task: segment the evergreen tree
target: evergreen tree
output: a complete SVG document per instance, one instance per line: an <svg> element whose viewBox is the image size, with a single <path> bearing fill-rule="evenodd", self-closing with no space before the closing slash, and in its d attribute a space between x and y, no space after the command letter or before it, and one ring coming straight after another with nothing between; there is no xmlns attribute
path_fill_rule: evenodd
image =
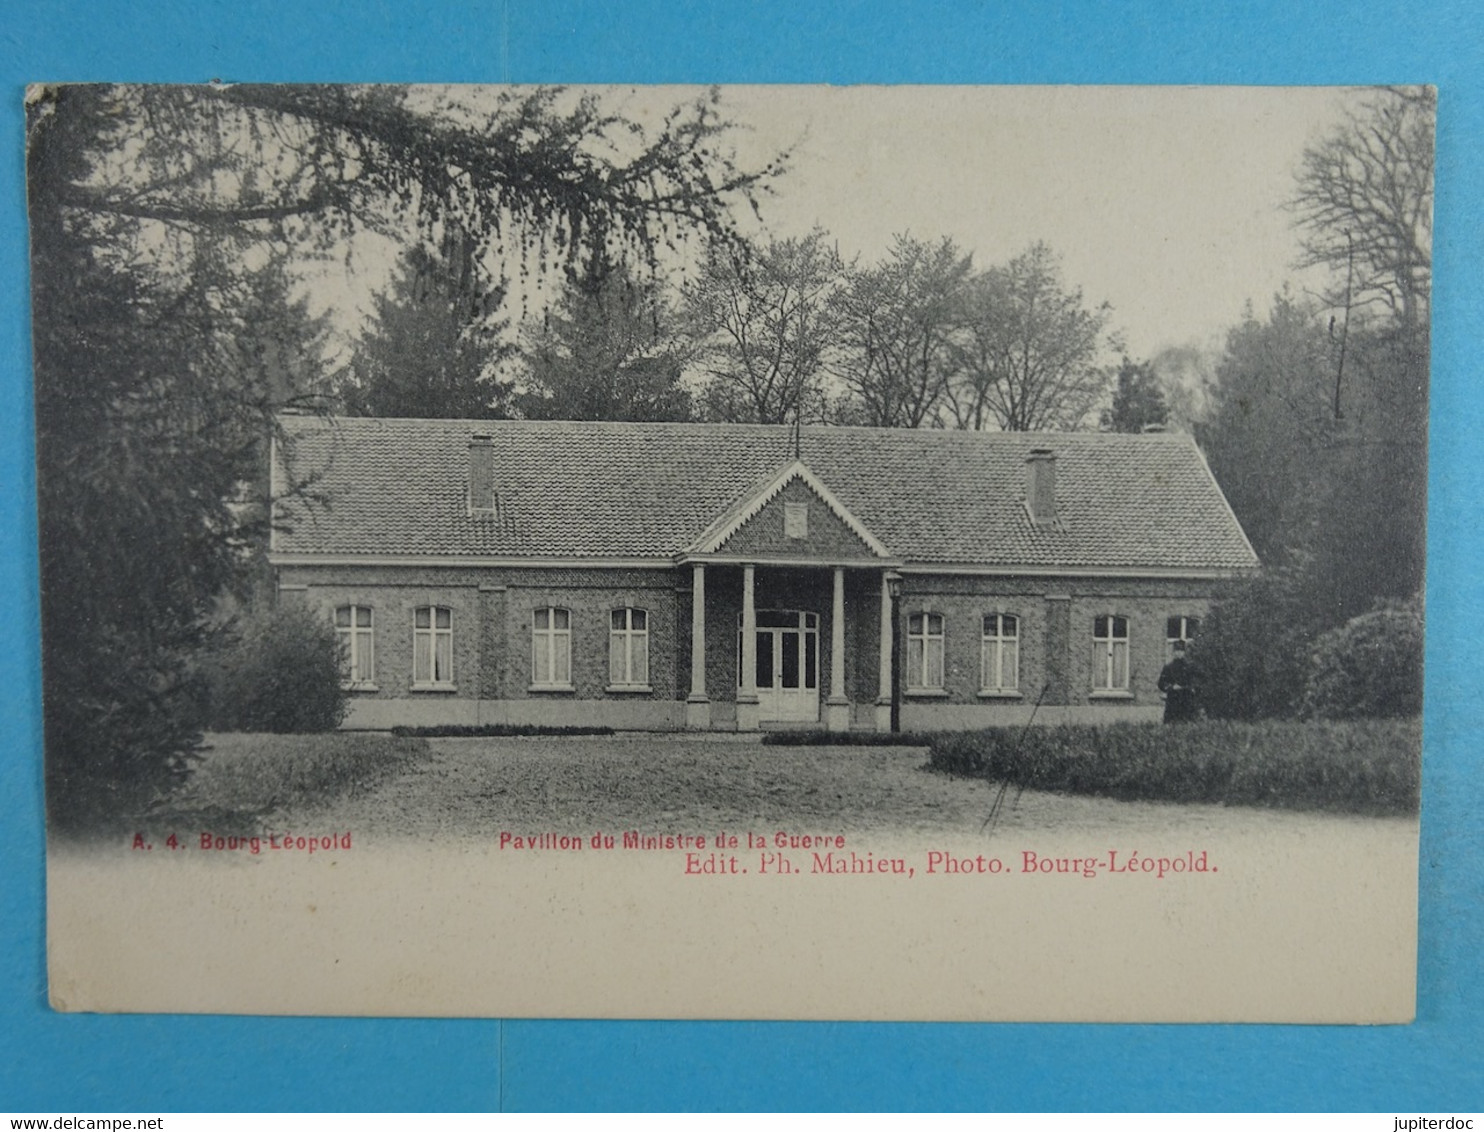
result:
<svg viewBox="0 0 1484 1132"><path fill-rule="evenodd" d="M410 88L243 85L196 87L62 85L27 92L28 186L31 227L48 807L60 823L126 813L167 787L187 767L197 738L188 660L201 646L221 592L241 582L263 522L264 448L279 409L320 402L318 333L289 284L328 257L346 255L350 237L369 229L405 245L437 244L451 232L466 242L473 260L581 266L601 253L652 265L661 250L693 239L736 240L731 206L749 201L780 165L742 170L730 156L715 92L677 108L653 127L554 89L503 92L480 102L463 93Z"/></svg>
<svg viewBox="0 0 1484 1132"><path fill-rule="evenodd" d="M514 352L502 339L504 324L495 314L503 297L501 289L481 287L462 244L447 257L418 246L411 251L388 290L376 297L374 322L356 343L350 366L351 378L341 390L345 412L356 416L487 419L509 417L512 383L499 377L499 364Z"/></svg>
<svg viewBox="0 0 1484 1132"><path fill-rule="evenodd" d="M1163 426L1167 423L1169 412L1159 380L1150 362L1134 362L1125 356L1122 360L1116 375L1112 405L1102 416L1103 427L1111 432L1140 433L1150 426Z"/></svg>
<svg viewBox="0 0 1484 1132"><path fill-rule="evenodd" d="M542 323L529 332L526 353L527 387L516 401L523 415L532 419L647 421L681 421L692 419L691 394L680 384L685 355L683 343L672 333L670 309L657 282L639 279L611 261L596 259L571 283Z"/></svg>

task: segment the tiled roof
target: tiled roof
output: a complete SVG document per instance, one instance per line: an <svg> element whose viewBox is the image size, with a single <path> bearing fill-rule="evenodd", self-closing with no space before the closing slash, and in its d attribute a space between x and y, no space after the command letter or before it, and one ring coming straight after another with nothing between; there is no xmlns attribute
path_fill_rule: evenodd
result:
<svg viewBox="0 0 1484 1132"><path fill-rule="evenodd" d="M794 458L792 428L773 426L286 417L280 476L313 477L318 503L282 507L273 549L280 554L582 558L670 558L684 553L717 518L775 477ZM1035 434L813 427L801 430L800 457L824 485L899 559L907 563L975 564L994 567L1229 570L1255 567L1256 559L1193 441L1177 434ZM1058 524L1035 526L1025 509L1026 456L1037 447L1056 453ZM498 515L471 515L468 508L469 440L476 433L491 434Z"/></svg>

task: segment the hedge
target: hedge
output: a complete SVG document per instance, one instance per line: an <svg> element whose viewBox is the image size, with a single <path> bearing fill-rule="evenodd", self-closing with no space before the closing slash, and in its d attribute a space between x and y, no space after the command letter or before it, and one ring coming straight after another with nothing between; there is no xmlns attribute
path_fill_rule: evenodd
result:
<svg viewBox="0 0 1484 1132"><path fill-rule="evenodd" d="M927 747L932 741L931 736L922 733L908 732L845 731L835 732L820 730L781 730L763 732L762 741L763 745L804 746L910 746Z"/></svg>
<svg viewBox="0 0 1484 1132"><path fill-rule="evenodd" d="M930 766L941 771L987 778L1024 788L1134 800L1229 804L1384 815L1415 814L1419 806L1421 729L1419 718L1336 721L1203 721L1174 726L1147 724L1005 728L934 735L930 745Z"/></svg>
<svg viewBox="0 0 1484 1132"><path fill-rule="evenodd" d="M520 724L487 724L475 725L396 726L391 729L391 735L399 737L510 737L610 735L614 734L614 728L605 726L551 726Z"/></svg>

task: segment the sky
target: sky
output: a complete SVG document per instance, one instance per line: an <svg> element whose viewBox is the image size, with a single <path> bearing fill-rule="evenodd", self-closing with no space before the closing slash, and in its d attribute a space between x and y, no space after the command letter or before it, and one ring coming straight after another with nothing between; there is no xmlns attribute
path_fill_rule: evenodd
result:
<svg viewBox="0 0 1484 1132"><path fill-rule="evenodd" d="M1132 357L1146 357L1167 345L1209 344L1239 319L1249 299L1261 311L1287 280L1315 286L1292 269L1299 249L1285 208L1304 147L1334 127L1353 93L1336 88L1092 87L743 87L724 90L724 103L735 119L752 127L739 152L780 144L793 146L792 168L761 207L771 232L799 236L818 223L834 235L843 254L871 261L883 255L897 232L928 239L949 235L983 267L1004 262L1040 239L1061 254L1067 284L1081 288L1090 304L1109 302Z"/></svg>
<svg viewBox="0 0 1484 1132"><path fill-rule="evenodd" d="M1285 204L1305 146L1329 133L1361 91L1331 87L903 87L723 86L721 111L739 126L730 138L741 166L759 168L789 149L788 170L760 200L762 218L752 231L799 237L819 225L832 235L845 259L879 260L899 232L930 241L950 235L982 268L1005 262L1039 239L1061 255L1066 285L1081 289L1090 307L1107 302L1130 357L1142 360L1171 345L1216 350L1249 301L1261 312L1284 285L1318 290L1320 279L1293 270L1299 247ZM391 269L386 248L371 241L348 279L322 281L321 303L354 311L346 328L365 322L371 293ZM703 95L703 87L594 87L609 107L654 128L677 103ZM477 101L480 91L463 87L457 97Z"/></svg>

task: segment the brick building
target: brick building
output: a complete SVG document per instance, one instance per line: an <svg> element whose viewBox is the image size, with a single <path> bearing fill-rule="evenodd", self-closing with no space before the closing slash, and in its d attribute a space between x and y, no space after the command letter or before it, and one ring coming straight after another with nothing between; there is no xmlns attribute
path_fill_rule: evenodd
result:
<svg viewBox="0 0 1484 1132"><path fill-rule="evenodd" d="M281 595L295 595L338 625L354 697L348 727L446 723L604 724L626 729L889 728L894 709L904 730L1040 721L1158 719L1162 705L1155 681L1176 640L1193 635L1219 580L1254 571L1258 561L1193 441L1179 435L1025 434L757 426L287 417L274 459L276 510L270 553Z"/></svg>

